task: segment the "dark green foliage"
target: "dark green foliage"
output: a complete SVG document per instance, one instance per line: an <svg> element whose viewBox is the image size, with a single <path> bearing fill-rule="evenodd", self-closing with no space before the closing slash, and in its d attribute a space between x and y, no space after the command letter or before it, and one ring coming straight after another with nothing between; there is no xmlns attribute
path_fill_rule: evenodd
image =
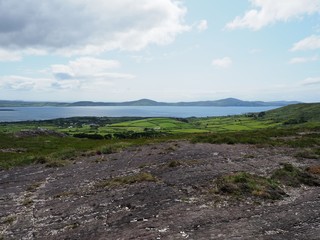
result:
<svg viewBox="0 0 320 240"><path fill-rule="evenodd" d="M130 139L147 138L154 138L168 135L168 133L159 132L154 130L155 129L148 128L144 128L144 131L142 132L138 132L130 131L114 133L113 136L116 139Z"/></svg>
<svg viewBox="0 0 320 240"><path fill-rule="evenodd" d="M72 135L77 138L81 138L94 139L99 140L104 139L104 136L103 136L99 134L89 134L83 133L80 133Z"/></svg>

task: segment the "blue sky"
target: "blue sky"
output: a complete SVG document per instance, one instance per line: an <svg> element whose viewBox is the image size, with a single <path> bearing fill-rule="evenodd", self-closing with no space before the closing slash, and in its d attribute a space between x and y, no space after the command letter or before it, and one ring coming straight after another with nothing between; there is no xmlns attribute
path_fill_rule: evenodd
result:
<svg viewBox="0 0 320 240"><path fill-rule="evenodd" d="M160 101L181 101L212 100L230 97L234 97L246 100L295 100L307 102L320 102L320 0L231 0L227 1L193 0L176 1L172 0L107 0L60 0L44 1L30 0L26 2L15 0L1 0L0 8L0 99L12 100L65 101L91 100L96 101L122 101L148 98Z"/></svg>

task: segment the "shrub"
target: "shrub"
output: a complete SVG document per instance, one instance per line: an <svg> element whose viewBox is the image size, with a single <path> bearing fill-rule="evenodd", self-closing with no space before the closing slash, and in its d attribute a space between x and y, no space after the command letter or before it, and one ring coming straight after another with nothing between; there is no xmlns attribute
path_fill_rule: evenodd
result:
<svg viewBox="0 0 320 240"><path fill-rule="evenodd" d="M100 150L101 153L104 154L110 154L115 153L119 150L114 146L110 145L106 146L103 146Z"/></svg>

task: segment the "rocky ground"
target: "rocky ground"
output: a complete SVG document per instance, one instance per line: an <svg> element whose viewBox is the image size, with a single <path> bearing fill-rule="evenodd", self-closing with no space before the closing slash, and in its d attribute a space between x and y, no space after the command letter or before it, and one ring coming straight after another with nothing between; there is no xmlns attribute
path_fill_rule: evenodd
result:
<svg viewBox="0 0 320 240"><path fill-rule="evenodd" d="M250 145L226 145L196 144L180 141L143 146L127 149L117 153L80 158L65 167L49 168L41 164L7 170L0 172L0 239L172 239L320 239L320 187L301 186L297 188L287 186L283 188L287 195L280 200L257 199L253 197L237 198L217 193L215 189L215 179L233 172L244 171L262 176L268 176L283 163L290 163L302 169L308 166L319 165L319 159L299 159L295 157L297 150L277 147L257 147Z"/></svg>

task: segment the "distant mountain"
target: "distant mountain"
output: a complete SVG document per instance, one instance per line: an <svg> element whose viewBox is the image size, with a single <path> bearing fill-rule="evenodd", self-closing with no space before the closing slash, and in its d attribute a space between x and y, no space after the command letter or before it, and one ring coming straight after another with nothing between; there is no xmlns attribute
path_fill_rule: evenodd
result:
<svg viewBox="0 0 320 240"><path fill-rule="evenodd" d="M219 100L211 101L206 101L184 102L178 102L174 103L160 102L148 99L142 99L134 101L122 102L115 103L113 102L77 102L69 104L69 106L219 106L223 107L230 106L250 106L254 107L261 106L284 106L292 104L296 104L300 102L294 101L275 101L271 102L253 101L244 101L234 98L227 98Z"/></svg>
<svg viewBox="0 0 320 240"><path fill-rule="evenodd" d="M139 99L141 100L122 102L98 102L82 101L68 104L68 106L166 106L170 105L167 103L157 102L152 100L146 99Z"/></svg>
<svg viewBox="0 0 320 240"><path fill-rule="evenodd" d="M184 102L178 102L174 103L160 102L148 99L142 99L134 101L120 102L103 102L81 101L72 103L50 102L34 102L16 101L12 101L0 100L0 107L33 107L56 106L62 107L81 106L200 106L216 106L220 107L237 106L249 107L270 106L285 106L300 103L295 101L275 101L271 102L255 101L244 101L234 98L227 98L219 100L211 101L206 101Z"/></svg>

